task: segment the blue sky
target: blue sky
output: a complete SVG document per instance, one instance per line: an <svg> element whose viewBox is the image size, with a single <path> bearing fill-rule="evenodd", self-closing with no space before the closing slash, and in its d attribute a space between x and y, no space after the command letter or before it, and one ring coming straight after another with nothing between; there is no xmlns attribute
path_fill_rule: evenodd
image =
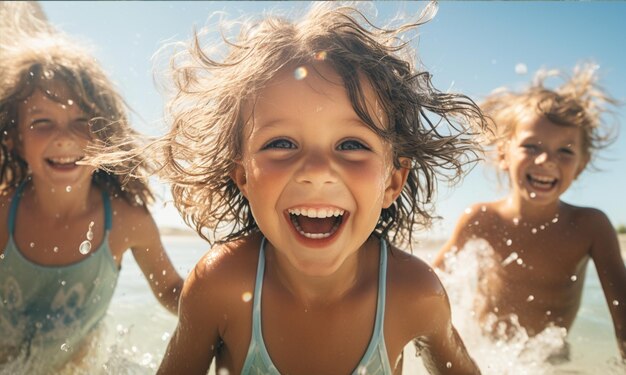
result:
<svg viewBox="0 0 626 375"><path fill-rule="evenodd" d="M615 97L626 104L626 50L622 47L626 28L626 2L441 2L435 18L421 28L416 50L422 63L433 75L434 85L443 91L448 89L466 94L478 101L496 87L504 86L519 88L531 79L533 72L542 67L570 69L578 62L592 60L600 66L601 83ZM187 40L192 34L193 27L202 28L214 11L226 12L229 19L272 10L287 14L297 13L307 6L307 2L41 2L50 22L76 38L92 45L96 56L133 110L134 125L141 132L154 135L164 132L162 99L154 85L152 56L164 42ZM622 134L610 148L602 152L597 164L601 171L586 170L563 197L565 201L577 205L596 207L604 211L615 225L626 224L626 133L626 105L617 110L615 119L620 125ZM435 233L447 234L463 209L473 202L492 200L505 195L505 188L498 188L492 167L477 166L460 184L449 190L441 183L438 196L437 213L445 219L433 229ZM425 4L413 2L375 2L378 13L377 24L382 25L398 14L413 14ZM152 211L159 225L184 226L171 204L156 204ZM520 63L527 68L528 73L515 72Z"/></svg>

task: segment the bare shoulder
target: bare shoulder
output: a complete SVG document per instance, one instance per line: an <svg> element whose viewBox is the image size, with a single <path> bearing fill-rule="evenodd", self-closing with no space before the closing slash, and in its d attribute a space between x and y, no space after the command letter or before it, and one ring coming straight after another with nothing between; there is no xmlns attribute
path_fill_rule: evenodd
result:
<svg viewBox="0 0 626 375"><path fill-rule="evenodd" d="M563 203L563 210L566 214L569 223L575 227L577 231L581 231L592 238L601 235L605 235L608 233L614 233L613 227L607 215L602 211L598 209L590 207L581 207Z"/></svg>
<svg viewBox="0 0 626 375"><path fill-rule="evenodd" d="M252 293L259 253L259 242L254 238L246 238L224 244L214 246L201 257L190 274L185 285L193 290L200 289L210 286L214 297L222 296L231 297L235 291L241 291L237 296L241 302L242 294L247 291Z"/></svg>
<svg viewBox="0 0 626 375"><path fill-rule="evenodd" d="M395 332L407 339L429 336L435 331L441 328L450 319L450 307L446 292L435 271L425 262L412 254L393 248L390 252L388 264L387 284L386 323L390 333Z"/></svg>
<svg viewBox="0 0 626 375"><path fill-rule="evenodd" d="M409 303L412 301L418 303L426 299L437 298L442 297L445 293L442 284L431 266L421 259L416 256L395 247L390 247L388 262L388 280L389 288L394 290L404 299Z"/></svg>

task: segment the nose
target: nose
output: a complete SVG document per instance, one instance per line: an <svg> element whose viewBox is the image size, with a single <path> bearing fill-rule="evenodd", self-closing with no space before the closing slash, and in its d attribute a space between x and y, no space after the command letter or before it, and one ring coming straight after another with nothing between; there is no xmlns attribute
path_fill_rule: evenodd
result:
<svg viewBox="0 0 626 375"><path fill-rule="evenodd" d="M337 181L337 177L332 157L319 151L311 151L302 155L301 164L296 173L295 178L297 182L322 186L326 184L331 184Z"/></svg>
<svg viewBox="0 0 626 375"><path fill-rule="evenodd" d="M535 158L534 163L537 165L543 165L547 167L554 167L555 163L549 152L545 151L541 153Z"/></svg>
<svg viewBox="0 0 626 375"><path fill-rule="evenodd" d="M62 129L58 129L57 132L54 142L55 146L62 148L69 147L75 144L75 139L74 134L68 129L64 128Z"/></svg>

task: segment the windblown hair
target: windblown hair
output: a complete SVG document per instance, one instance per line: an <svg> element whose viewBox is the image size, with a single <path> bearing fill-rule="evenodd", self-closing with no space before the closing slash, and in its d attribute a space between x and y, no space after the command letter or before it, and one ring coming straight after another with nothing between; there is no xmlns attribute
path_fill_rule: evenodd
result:
<svg viewBox="0 0 626 375"><path fill-rule="evenodd" d="M530 86L519 92L515 92L504 89L498 89L486 98L481 107L484 113L491 118L497 127L491 134L490 144L497 147L501 146L515 134L516 126L521 120L529 115L542 116L554 123L562 126L580 128L582 136L582 153L592 162L597 150L605 148L613 142L616 138L615 128L608 126L605 115L611 113L610 107L619 104L616 100L608 95L598 83L597 65L588 63L577 65L574 69L571 77L558 70L539 70ZM553 89L546 87L545 83L547 79L552 77L558 77L564 80L563 84Z"/></svg>
<svg viewBox="0 0 626 375"><path fill-rule="evenodd" d="M439 92L432 86L430 73L417 71L407 43L400 38L404 32L414 30L425 22L423 17L413 23L390 29L377 28L357 9L329 4L315 4L300 21L294 22L274 16L244 22L235 41L222 36L223 45L227 50L220 59L209 56L215 49L203 48L199 34L195 35L187 49L174 56L171 62L176 93L168 107L172 128L161 141L166 160L160 174L171 182L175 204L185 221L209 242L224 242L240 238L259 230L248 203L231 178L231 173L242 156L243 128L248 119L243 109L256 98L270 80L286 67L324 62L334 69L342 79L355 113L375 132L391 145L395 167L410 168L408 180L400 196L390 208L382 210L374 233L398 244L411 244L412 234L420 227L429 225L433 217L431 204L438 178L446 179L450 183L458 181L465 171L464 167L477 159L476 131L487 127L481 111L473 101L466 96ZM384 129L377 127L367 110L364 97L363 77L372 86L388 122ZM408 158L413 161L411 166L401 166L398 158Z"/></svg>
<svg viewBox="0 0 626 375"><path fill-rule="evenodd" d="M48 25L48 29L35 33L29 32L19 36L19 40L3 41L0 46L0 189L5 192L16 187L29 178L27 162L19 155L18 114L18 105L32 95L35 90L39 90L51 99L63 104L76 105L90 118L89 124L92 142L98 143L110 149L128 152L134 147L137 135L129 126L126 111L126 105L95 60L76 43L61 33L53 30ZM120 163L104 165L93 174L93 182L114 196L121 196L131 204L145 206L153 201L153 197L151 191L143 179L127 175L126 171L147 165L139 153ZM70 97L62 97L55 89L60 83L69 89Z"/></svg>

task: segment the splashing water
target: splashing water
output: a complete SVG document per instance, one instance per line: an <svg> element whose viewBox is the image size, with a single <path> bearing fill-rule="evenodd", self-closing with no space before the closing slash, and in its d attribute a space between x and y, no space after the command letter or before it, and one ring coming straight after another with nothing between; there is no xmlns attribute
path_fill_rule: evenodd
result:
<svg viewBox="0 0 626 375"><path fill-rule="evenodd" d="M512 316L508 324L500 323L494 313L490 315L482 326L474 316L474 305L477 294L479 267L484 267L493 250L485 240L472 240L456 255L446 259L446 271L436 271L447 291L452 305L453 323L459 332L470 354L480 367L483 374L529 374L553 374L556 365L548 363L551 357L560 353L566 346L565 340L567 332L563 327L550 326L536 336L530 337L525 329L520 326L516 316ZM505 266L519 259L518 253L513 252L501 263ZM482 327L496 327L488 332ZM500 331L508 334L499 336ZM529 296L529 303L535 297Z"/></svg>

